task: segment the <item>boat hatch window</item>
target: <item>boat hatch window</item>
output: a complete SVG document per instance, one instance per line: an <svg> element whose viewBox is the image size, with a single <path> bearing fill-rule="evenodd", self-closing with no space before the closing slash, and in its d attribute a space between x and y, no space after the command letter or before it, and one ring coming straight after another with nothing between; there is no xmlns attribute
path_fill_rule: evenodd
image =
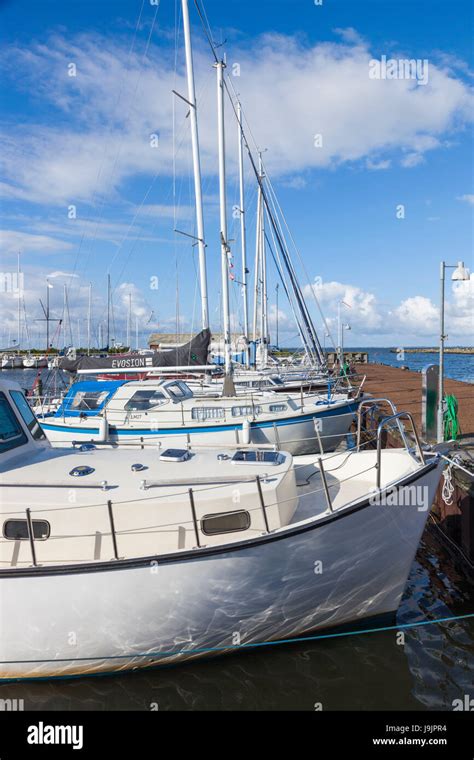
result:
<svg viewBox="0 0 474 760"><path fill-rule="evenodd" d="M241 416L258 415L262 413L262 407L258 405L241 405L232 407L232 416L236 417Z"/></svg>
<svg viewBox="0 0 474 760"><path fill-rule="evenodd" d="M28 441L26 434L22 428L9 403L4 393L0 391L0 453L8 451L24 444Z"/></svg>
<svg viewBox="0 0 474 760"><path fill-rule="evenodd" d="M4 522L3 527L3 537L10 540L26 540L29 538L28 523L26 519L11 519ZM35 540L45 540L49 538L50 534L50 524L45 520L32 520L33 534Z"/></svg>
<svg viewBox="0 0 474 760"><path fill-rule="evenodd" d="M100 391L96 392L90 391L78 391L73 398L70 408L76 410L89 411L98 409L108 396L108 391Z"/></svg>
<svg viewBox="0 0 474 760"><path fill-rule="evenodd" d="M177 402L192 397L192 393L189 387L184 382L180 381L176 381L166 385L166 390L169 395L173 401Z"/></svg>
<svg viewBox="0 0 474 760"><path fill-rule="evenodd" d="M161 404L167 399L163 392L156 390L148 390L142 390L136 391L130 399L125 404L124 409L128 411L141 411L150 409Z"/></svg>
<svg viewBox="0 0 474 760"><path fill-rule="evenodd" d="M278 377L272 377L271 380L272 384L278 386L283 386L284 384L282 379Z"/></svg>
<svg viewBox="0 0 474 760"><path fill-rule="evenodd" d="M236 451L232 458L232 463L262 463L275 466L282 464L285 460L285 456L279 452L268 450L258 450L240 450Z"/></svg>
<svg viewBox="0 0 474 760"><path fill-rule="evenodd" d="M175 449L169 448L162 452L160 456L160 460L164 461L173 462L182 462L188 460L190 457L190 452L186 449Z"/></svg>
<svg viewBox="0 0 474 760"><path fill-rule="evenodd" d="M40 440L46 438L46 437L24 395L21 391L10 391L10 395L22 418L29 430L33 438Z"/></svg>
<svg viewBox="0 0 474 760"><path fill-rule="evenodd" d="M225 409L222 407L193 407L192 410L192 419L202 421L210 419L225 419Z"/></svg>
<svg viewBox="0 0 474 760"><path fill-rule="evenodd" d="M213 514L215 515L205 515L201 520L201 529L204 534L209 536L248 530L250 526L251 520L249 512L242 510L232 512Z"/></svg>
<svg viewBox="0 0 474 760"><path fill-rule="evenodd" d="M282 412L286 411L288 407L287 406L286 404L271 404L269 407L269 411L272 412Z"/></svg>

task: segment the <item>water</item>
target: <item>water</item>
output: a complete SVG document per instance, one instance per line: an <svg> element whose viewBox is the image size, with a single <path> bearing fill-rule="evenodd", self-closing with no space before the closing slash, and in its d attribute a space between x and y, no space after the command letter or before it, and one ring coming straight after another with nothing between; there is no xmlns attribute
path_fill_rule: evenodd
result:
<svg viewBox="0 0 474 760"><path fill-rule="evenodd" d="M373 347L369 348L356 348L358 349L347 348L348 351L366 351L369 356L369 362L386 364L395 367L408 366L410 370L422 372L421 371L427 364L438 364L438 354L414 353L406 353L399 359L396 353L392 353L389 348L382 348ZM452 379L467 382L474 383L474 354L469 355L465 354L445 354L445 377Z"/></svg>
<svg viewBox="0 0 474 760"><path fill-rule="evenodd" d="M474 697L474 619L404 629L405 644L397 644L397 632L393 630L358 634L346 637L262 648L181 666L169 667L111 677L82 678L65 681L6 684L0 686L0 698L24 699L25 710L149 710L155 703L160 710L283 710L287 709L314 710L315 703L321 703L324 710L344 709L351 710L451 710L453 700ZM474 587L430 529L426 530L415 559L397 617L397 626L418 622L474 613ZM472 369L472 357L447 356L449 376L466 381ZM22 387L31 387L36 375L36 370L16 370L2 373L18 380ZM383 349L369 349L370 360L396 364L396 356ZM414 355L407 355L406 364L415 370ZM426 364L426 355L419 355Z"/></svg>

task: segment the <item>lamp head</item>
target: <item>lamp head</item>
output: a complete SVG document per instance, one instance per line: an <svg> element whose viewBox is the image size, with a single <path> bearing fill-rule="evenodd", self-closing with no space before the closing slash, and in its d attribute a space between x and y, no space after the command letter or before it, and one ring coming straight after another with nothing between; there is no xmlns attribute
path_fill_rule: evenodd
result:
<svg viewBox="0 0 474 760"><path fill-rule="evenodd" d="M464 266L464 262L459 261L452 275L452 280L457 281L465 281L470 279L470 275L469 270Z"/></svg>

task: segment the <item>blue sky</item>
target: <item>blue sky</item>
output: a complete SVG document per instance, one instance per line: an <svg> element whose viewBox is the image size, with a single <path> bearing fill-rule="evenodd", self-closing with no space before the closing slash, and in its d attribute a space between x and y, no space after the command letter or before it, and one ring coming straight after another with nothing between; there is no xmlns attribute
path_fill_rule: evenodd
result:
<svg viewBox="0 0 474 760"><path fill-rule="evenodd" d="M439 260L463 260L472 268L472 216L474 197L472 162L472 11L470 1L348 0L286 0L257 2L206 0L205 7L215 41L224 43L230 78L240 94L248 123L259 147L301 257L294 257L309 298L312 281L333 333L338 299L347 302L352 345L422 345L436 342ZM176 39L175 0L162 0L158 8L147 0L112 0L69 2L0 2L3 82L1 106L2 166L2 271L14 271L18 249L25 276L25 309L31 342L35 341L47 276L54 287L49 291L55 316L62 316L64 283L68 289L73 342L84 336L89 281L93 286L94 333L104 321L106 276L110 272L114 289L114 330L117 341L125 338L128 293L132 293L133 327L137 322L142 344L150 330L174 330L178 314L182 330L199 328L196 252L173 228L194 233L189 127L184 104L173 100L172 89L185 93L181 29ZM199 21L191 1L201 138L212 326L220 325L219 245L215 126L215 73ZM473 281L448 289L448 343L472 343ZM428 82L368 79L369 61L382 58L428 60ZM227 130L229 223L236 269L239 273L239 234L231 212L236 199L236 131L228 108ZM2 293L3 347L16 337L17 295ZM296 332L288 306L280 296L279 324L282 341L294 345ZM255 193L248 168L248 246L252 260ZM238 285L231 285L233 325L237 332L243 320ZM276 275L270 270L270 312L274 335ZM150 134L159 134L158 149L150 148ZM314 134L322 134L323 146L314 146ZM149 286L153 276L159 279L158 291ZM76 68L76 77L67 76L71 62ZM398 206L404 206L404 218L397 218ZM69 344L68 334L56 338Z"/></svg>

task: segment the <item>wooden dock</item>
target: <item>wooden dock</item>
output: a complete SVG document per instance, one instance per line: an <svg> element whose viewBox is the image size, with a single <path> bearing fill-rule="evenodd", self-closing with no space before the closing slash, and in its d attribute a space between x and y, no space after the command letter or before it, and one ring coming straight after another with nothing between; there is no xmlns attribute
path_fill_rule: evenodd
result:
<svg viewBox="0 0 474 760"><path fill-rule="evenodd" d="M436 531L456 558L461 561L466 573L471 577L474 572L474 476L470 477L460 470L453 467L452 474L453 494L447 505L442 493L443 479L440 484L432 508L427 528ZM393 402L399 411L408 411L413 415L418 431L421 431L422 374L400 368L377 364L358 365L358 371L361 376L366 375L364 390L376 397L387 397ZM461 436L447 455L451 457L462 452L467 462L474 461L474 384L446 379L445 384L445 393L456 396L459 406L459 420L461 428Z"/></svg>
<svg viewBox="0 0 474 760"><path fill-rule="evenodd" d="M361 376L366 375L364 390L377 397L387 397L393 401L399 411L406 411L412 414L418 429L421 430L422 374L415 372L385 365L370 364L357 365L357 370ZM445 379L445 393L456 396L459 404L459 419L463 436L474 436L474 384Z"/></svg>

